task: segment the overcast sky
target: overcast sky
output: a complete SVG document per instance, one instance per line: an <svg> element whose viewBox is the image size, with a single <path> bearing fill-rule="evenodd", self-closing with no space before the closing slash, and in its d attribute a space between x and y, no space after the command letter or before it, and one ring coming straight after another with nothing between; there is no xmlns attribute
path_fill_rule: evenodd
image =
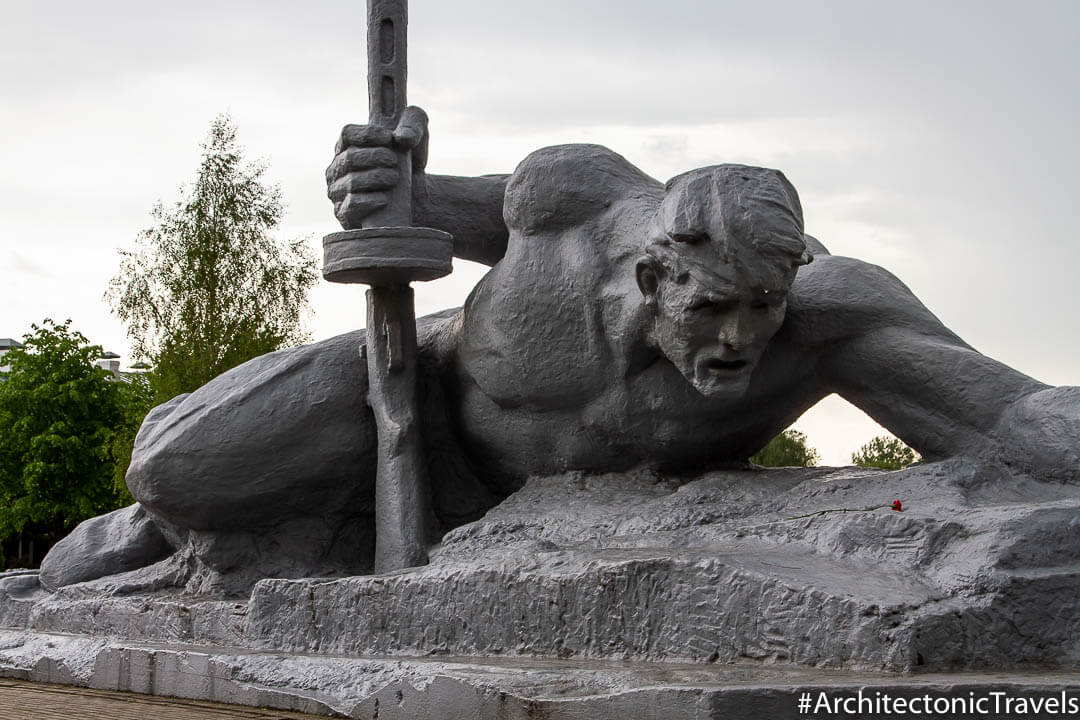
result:
<svg viewBox="0 0 1080 720"><path fill-rule="evenodd" d="M525 154L544 145L580 141L605 143L660 180L700 165L737 162L781 168L800 191L808 229L834 252L882 264L897 274L944 322L979 350L1050 384L1080 384L1078 324L1080 251L1074 217L1080 119L1080 2L735 2L719 0L615 1L414 0L410 4L409 99L431 115L431 172L466 174L510 171ZM0 336L19 338L44 317L67 318L94 342L126 354L124 329L101 299L123 248L131 246L157 200L171 204L197 169L199 144L216 114L230 112L250 157L266 159L289 204L282 235L308 236L321 253L321 235L337 229L321 177L341 125L366 120L364 2L23 2L0 0L0 260L3 270ZM828 401L798 422L829 463L842 463L878 429L844 402ZM360 288L322 284L312 293L311 333L317 340L362 325L363 299ZM459 304L483 269L458 261L453 276L418 288L418 313Z"/></svg>

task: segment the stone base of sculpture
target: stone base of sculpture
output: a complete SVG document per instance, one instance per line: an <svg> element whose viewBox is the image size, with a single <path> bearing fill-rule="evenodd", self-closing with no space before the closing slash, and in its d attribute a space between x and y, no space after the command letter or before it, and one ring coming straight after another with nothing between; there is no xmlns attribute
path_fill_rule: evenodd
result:
<svg viewBox="0 0 1080 720"><path fill-rule="evenodd" d="M551 718L587 697L607 697L612 712L640 701L666 717L703 717L752 686L757 701L795 705L792 687L871 682L896 687L940 682L946 672L1033 672L1054 686L1077 685L1080 665L1080 487L1007 476L993 467L954 460L890 472L850 468L743 470L680 478L647 471L601 475L570 474L537 478L479 520L446 534L428 566L380 576L261 580L247 598L182 594L167 587L187 561L181 552L147 568L45 592L33 572L0 577L0 626L4 626L0 673L40 679L343 713L362 718L376 699L387 713L386 693L421 704L432 686L495 717L500 693L508 693L521 718L531 702L544 704ZM178 678L202 676L201 685L160 680L173 665Z"/></svg>
<svg viewBox="0 0 1080 720"><path fill-rule="evenodd" d="M826 712L822 703L881 703L883 698L945 702L980 700L987 712L969 716L992 718L1060 718L1063 712L1005 712L1005 699L1033 701L1045 708L1047 702L1080 702L1080 674L1064 672L971 674L951 673L904 675L815 670L769 665L740 666L496 658L348 658L172 644L136 643L52 634L0 631L0 645L19 648L6 650L0 673L21 679L265 707L343 717L385 720L626 720L710 720L718 718L785 720L809 717L841 717L845 712ZM851 717L887 717L865 711ZM937 717L969 717L944 711ZM808 698L811 710L798 709Z"/></svg>

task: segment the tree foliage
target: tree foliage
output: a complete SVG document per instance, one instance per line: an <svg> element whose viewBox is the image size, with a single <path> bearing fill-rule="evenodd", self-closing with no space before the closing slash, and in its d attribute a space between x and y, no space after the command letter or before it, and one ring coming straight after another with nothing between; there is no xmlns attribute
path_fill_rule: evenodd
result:
<svg viewBox="0 0 1080 720"><path fill-rule="evenodd" d="M125 423L126 405L130 400L126 384L93 363L102 354L100 346L91 345L82 334L70 328L70 320L58 325L48 319L23 338L24 347L12 350L3 359L11 368L0 388L0 541L20 532L30 524L47 529L55 539L82 520L117 508L129 501L126 492L117 492L113 482L114 461L111 451L116 430Z"/></svg>
<svg viewBox="0 0 1080 720"><path fill-rule="evenodd" d="M108 296L115 314L126 324L136 357L150 359L155 369L148 376L157 403L181 393L192 391L223 372L251 358L304 340L301 324L307 293L317 279L315 260L304 239L281 241L272 236L283 215L280 188L264 183L265 164L246 162L236 141L236 128L225 115L215 118L202 148L202 157L195 184L182 189L182 199L169 208L159 203L152 210L154 225L140 234L135 251L121 251L121 271L111 280Z"/></svg>
<svg viewBox="0 0 1080 720"><path fill-rule="evenodd" d="M776 436L761 450L749 459L755 464L767 467L809 467L816 466L820 460L820 455L815 449L809 446L806 435L798 431L789 429Z"/></svg>
<svg viewBox="0 0 1080 720"><path fill-rule="evenodd" d="M852 455L852 461L855 465L890 470L896 470L901 469L921 460L920 456L910 447L897 438L890 436L876 436Z"/></svg>

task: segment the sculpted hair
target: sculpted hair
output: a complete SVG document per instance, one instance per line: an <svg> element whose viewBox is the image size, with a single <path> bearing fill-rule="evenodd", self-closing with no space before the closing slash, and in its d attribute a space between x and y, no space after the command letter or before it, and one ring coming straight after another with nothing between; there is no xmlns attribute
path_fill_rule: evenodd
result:
<svg viewBox="0 0 1080 720"><path fill-rule="evenodd" d="M756 279L765 290L787 290L798 267L813 260L803 239L803 215L797 192L784 175L776 170L740 165L718 165L691 171L673 178L666 185L665 196L658 213L659 231L654 233L646 250L680 283L691 275L712 275L718 265L734 266L738 271Z"/></svg>

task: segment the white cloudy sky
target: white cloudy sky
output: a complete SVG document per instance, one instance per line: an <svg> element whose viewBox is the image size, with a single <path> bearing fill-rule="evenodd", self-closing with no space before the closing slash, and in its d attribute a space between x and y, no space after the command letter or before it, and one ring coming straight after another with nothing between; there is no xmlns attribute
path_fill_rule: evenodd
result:
<svg viewBox="0 0 1080 720"><path fill-rule="evenodd" d="M426 108L432 119L431 171L462 174L510 171L527 152L547 144L582 141L605 143L660 179L718 161L780 167L801 191L808 229L834 251L885 265L901 277L940 318L978 349L1048 383L1080 384L1078 325L1080 250L1073 217L1080 150L1080 3L1025 1L932 2L665 0L544 0L413 0L410 6L410 101ZM216 113L231 112L248 153L268 160L289 204L283 235L310 235L313 246L335 226L321 177L340 125L366 118L364 4L361 0L155 3L0 0L0 336L18 338L43 317L68 318L93 341L124 354L124 329L101 299L122 247L131 245L157 199L170 204L195 173L199 143ZM798 422L829 463L841 463L877 429L844 402L828 401ZM357 326L363 314L362 293L357 288L323 285L313 293L312 334L319 339ZM417 289L420 313L459 303L481 270L460 262L453 276Z"/></svg>

